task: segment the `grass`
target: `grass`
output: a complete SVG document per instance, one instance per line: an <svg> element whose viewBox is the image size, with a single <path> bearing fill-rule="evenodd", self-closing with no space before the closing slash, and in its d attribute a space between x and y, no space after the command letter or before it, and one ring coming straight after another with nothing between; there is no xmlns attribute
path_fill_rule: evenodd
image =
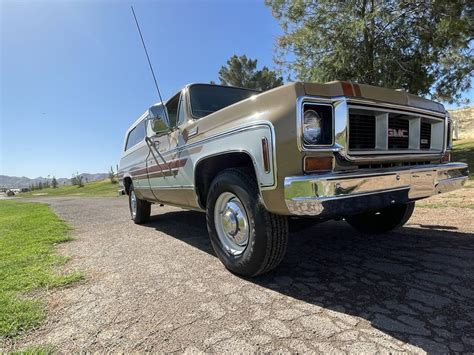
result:
<svg viewBox="0 0 474 355"><path fill-rule="evenodd" d="M57 188L50 188L39 190L31 191L26 193L22 193L17 196L22 197L52 196L118 196L119 184L113 184L108 180L103 180L101 181L96 181L87 183L82 187L74 186L70 185L66 186L61 186Z"/></svg>
<svg viewBox="0 0 474 355"><path fill-rule="evenodd" d="M67 258L56 255L54 249L55 244L71 240L68 236L69 227L54 214L47 205L36 203L26 203L14 201L0 201L0 338L13 337L26 331L38 325L44 317L44 310L41 302L28 296L29 291L67 285L80 279L81 275L77 273L64 274L62 275L55 272L57 267L65 263Z"/></svg>
<svg viewBox="0 0 474 355"><path fill-rule="evenodd" d="M55 348L51 346L47 346L45 347L29 347L20 351L14 351L9 354L11 355L51 355L56 353L57 352Z"/></svg>
<svg viewBox="0 0 474 355"><path fill-rule="evenodd" d="M468 164L470 173L469 179L474 180L474 139L467 139L465 140L455 141L453 149L451 156L451 161L458 162L463 162Z"/></svg>

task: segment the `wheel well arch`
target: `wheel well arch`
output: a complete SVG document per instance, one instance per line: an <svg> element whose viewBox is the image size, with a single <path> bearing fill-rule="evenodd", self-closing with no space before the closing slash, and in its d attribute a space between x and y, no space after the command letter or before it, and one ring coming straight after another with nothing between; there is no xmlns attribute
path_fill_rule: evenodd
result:
<svg viewBox="0 0 474 355"><path fill-rule="evenodd" d="M207 195L212 182L217 175L223 170L231 168L243 168L248 169L250 173L254 175L257 181L257 176L253 158L248 152L242 151L236 152L228 152L203 158L196 163L194 175L194 185L198 203L201 208L205 209L207 204Z"/></svg>
<svg viewBox="0 0 474 355"><path fill-rule="evenodd" d="M123 181L123 185L125 190L125 192L128 196L130 189L131 184L132 186L132 181L131 177L127 176L128 177L124 177Z"/></svg>

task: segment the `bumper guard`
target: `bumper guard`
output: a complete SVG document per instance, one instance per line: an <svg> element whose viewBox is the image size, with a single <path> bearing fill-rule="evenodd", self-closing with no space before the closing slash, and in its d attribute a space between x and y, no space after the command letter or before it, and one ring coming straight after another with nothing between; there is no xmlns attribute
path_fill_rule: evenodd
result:
<svg viewBox="0 0 474 355"><path fill-rule="evenodd" d="M468 169L465 163L446 163L442 164L404 167L381 170L359 170L355 172L335 172L326 174L286 177L284 182L285 198L286 204L291 214L325 217L331 217L355 214L370 210L376 210L394 204L404 203L461 188L468 178Z"/></svg>

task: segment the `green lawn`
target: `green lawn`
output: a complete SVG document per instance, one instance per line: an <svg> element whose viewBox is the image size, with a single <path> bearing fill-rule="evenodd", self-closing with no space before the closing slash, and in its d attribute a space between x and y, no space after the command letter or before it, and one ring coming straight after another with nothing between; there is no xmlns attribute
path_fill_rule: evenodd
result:
<svg viewBox="0 0 474 355"><path fill-rule="evenodd" d="M455 141L451 157L451 161L459 162L463 162L468 164L470 173L470 180L474 179L474 139Z"/></svg>
<svg viewBox="0 0 474 355"><path fill-rule="evenodd" d="M8 353L11 355L52 355L58 352L56 350L54 347L50 346L45 346L47 347L29 347L25 349L23 349L19 351L15 351Z"/></svg>
<svg viewBox="0 0 474 355"><path fill-rule="evenodd" d="M119 184L113 184L108 180L101 180L103 181L98 181L87 183L82 187L74 186L70 185L66 186L60 186L54 189L50 188L39 190L31 191L27 193L21 193L16 196L23 197L50 196L118 196Z"/></svg>
<svg viewBox="0 0 474 355"><path fill-rule="evenodd" d="M68 236L69 227L54 214L47 205L36 203L26 203L14 201L0 201L0 337L12 337L38 325L44 317L44 312L42 304L39 300L32 298L29 291L66 285L81 278L80 274L76 273L66 274L59 274L57 268L68 260L56 254L54 250L55 244L71 240Z"/></svg>

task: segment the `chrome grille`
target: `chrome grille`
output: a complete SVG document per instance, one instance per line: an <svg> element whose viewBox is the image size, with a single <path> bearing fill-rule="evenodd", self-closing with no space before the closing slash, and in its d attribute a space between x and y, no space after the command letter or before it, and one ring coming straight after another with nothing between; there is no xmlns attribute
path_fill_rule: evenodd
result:
<svg viewBox="0 0 474 355"><path fill-rule="evenodd" d="M389 117L388 126L389 130L388 131L388 149L409 149L409 122L407 119L403 119L398 117Z"/></svg>
<svg viewBox="0 0 474 355"><path fill-rule="evenodd" d="M347 132L348 155L390 154L413 153L440 153L444 150L445 119L438 114L420 113L381 107L350 104L348 108L349 112Z"/></svg>
<svg viewBox="0 0 474 355"><path fill-rule="evenodd" d="M375 149L375 116L363 115L355 114L349 116L349 138L350 136L349 145L350 149Z"/></svg>
<svg viewBox="0 0 474 355"><path fill-rule="evenodd" d="M431 124L425 122L421 122L420 131L420 149L430 149L431 135Z"/></svg>

